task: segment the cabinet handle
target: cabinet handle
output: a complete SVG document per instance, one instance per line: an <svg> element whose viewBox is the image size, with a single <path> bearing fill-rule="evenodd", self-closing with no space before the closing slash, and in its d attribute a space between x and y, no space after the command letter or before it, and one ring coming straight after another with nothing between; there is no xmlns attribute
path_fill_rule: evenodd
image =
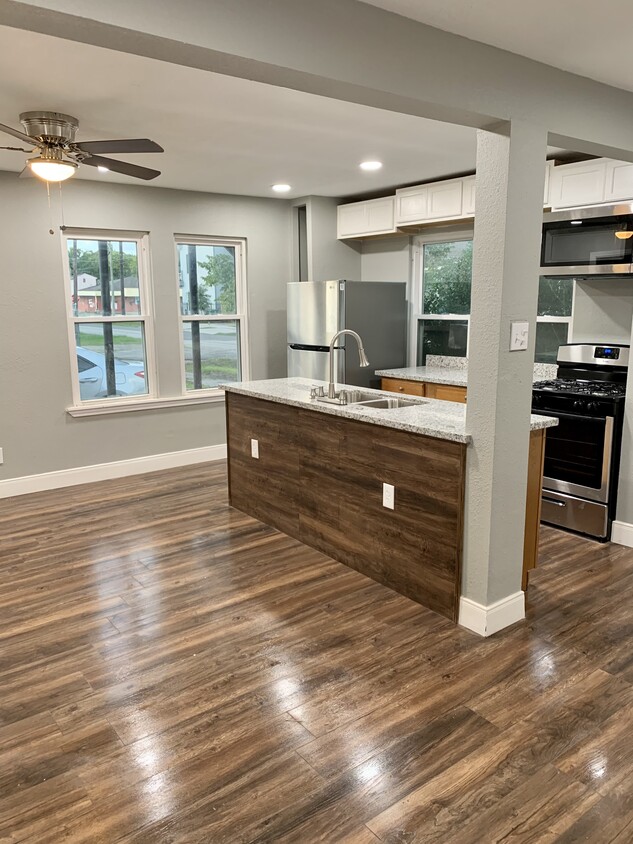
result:
<svg viewBox="0 0 633 844"><path fill-rule="evenodd" d="M399 386L398 390L401 392L404 392L404 388L403 386Z"/></svg>

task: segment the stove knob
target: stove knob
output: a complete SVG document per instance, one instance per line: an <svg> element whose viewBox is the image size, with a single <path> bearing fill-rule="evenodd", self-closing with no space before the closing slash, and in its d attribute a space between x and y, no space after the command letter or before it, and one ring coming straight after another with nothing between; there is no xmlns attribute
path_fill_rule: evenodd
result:
<svg viewBox="0 0 633 844"><path fill-rule="evenodd" d="M573 408L576 410L584 410L586 406L585 402L581 400L575 400L573 404Z"/></svg>
<svg viewBox="0 0 633 844"><path fill-rule="evenodd" d="M596 411L599 407L598 403L594 401L590 401L587 405L587 410L592 411Z"/></svg>
<svg viewBox="0 0 633 844"><path fill-rule="evenodd" d="M543 402L542 396L538 393L533 393L532 403L537 406L542 404Z"/></svg>

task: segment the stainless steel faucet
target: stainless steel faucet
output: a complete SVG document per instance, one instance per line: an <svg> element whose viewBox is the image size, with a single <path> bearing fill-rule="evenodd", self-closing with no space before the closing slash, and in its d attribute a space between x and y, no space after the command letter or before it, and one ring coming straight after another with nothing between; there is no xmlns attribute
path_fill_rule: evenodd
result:
<svg viewBox="0 0 633 844"><path fill-rule="evenodd" d="M360 366L365 367L369 366L369 360L367 359L362 340L358 333L350 329L343 329L335 334L330 341L329 350L329 375L328 398L333 399L337 398L335 387L334 372L334 346L339 337L346 334L351 335L356 341L358 347Z"/></svg>

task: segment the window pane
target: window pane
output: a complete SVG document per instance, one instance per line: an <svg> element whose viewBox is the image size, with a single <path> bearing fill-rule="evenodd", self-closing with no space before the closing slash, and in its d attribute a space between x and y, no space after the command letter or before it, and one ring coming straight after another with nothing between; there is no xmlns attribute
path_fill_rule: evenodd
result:
<svg viewBox="0 0 633 844"><path fill-rule="evenodd" d="M441 320L425 319L418 321L418 365L425 365L427 355L458 356L466 356L467 347L468 325L467 321L455 320Z"/></svg>
<svg viewBox="0 0 633 844"><path fill-rule="evenodd" d="M568 329L568 322L537 322L536 331L536 340L535 361L545 363L556 363L558 348L561 345L567 343Z"/></svg>
<svg viewBox="0 0 633 844"><path fill-rule="evenodd" d="M241 377L239 347L239 322L235 320L209 322L199 321L191 322L186 320L183 324L183 336L185 359L186 385L187 390L204 389L212 389L223 383L239 381Z"/></svg>
<svg viewBox="0 0 633 844"><path fill-rule="evenodd" d="M538 308L538 316L570 316L572 311L573 285L573 278L555 278L541 277L539 281Z"/></svg>
<svg viewBox="0 0 633 844"><path fill-rule="evenodd" d="M122 323L76 323L75 330L79 374L80 396L82 401L109 397L148 394L144 330L144 324L140 322L124 322Z"/></svg>
<svg viewBox="0 0 633 844"><path fill-rule="evenodd" d="M138 268L137 242L131 241L73 239L67 241L73 314L77 316L88 315L133 315L141 313Z"/></svg>
<svg viewBox="0 0 633 844"><path fill-rule="evenodd" d="M436 314L469 314L470 308L472 268L472 240L425 244L423 248L423 313Z"/></svg>
<svg viewBox="0 0 633 844"><path fill-rule="evenodd" d="M187 315L237 314L236 291L236 250L233 246L178 244L179 283L181 302L181 314Z"/></svg>

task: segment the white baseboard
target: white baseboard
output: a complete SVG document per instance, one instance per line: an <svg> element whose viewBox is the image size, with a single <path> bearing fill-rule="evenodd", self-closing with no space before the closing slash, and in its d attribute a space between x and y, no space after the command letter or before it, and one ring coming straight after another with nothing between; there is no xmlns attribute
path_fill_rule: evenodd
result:
<svg viewBox="0 0 633 844"><path fill-rule="evenodd" d="M458 623L482 636L489 636L525 618L525 595L522 590L516 593L487 606L482 605L465 597L460 598L459 616Z"/></svg>
<svg viewBox="0 0 633 844"><path fill-rule="evenodd" d="M612 524L612 530L611 541L628 547L633 547L633 524L615 520Z"/></svg>
<svg viewBox="0 0 633 844"><path fill-rule="evenodd" d="M117 461L3 480L0 480L0 499L37 492L129 476L204 462L225 459L227 455L226 444L216 445Z"/></svg>

